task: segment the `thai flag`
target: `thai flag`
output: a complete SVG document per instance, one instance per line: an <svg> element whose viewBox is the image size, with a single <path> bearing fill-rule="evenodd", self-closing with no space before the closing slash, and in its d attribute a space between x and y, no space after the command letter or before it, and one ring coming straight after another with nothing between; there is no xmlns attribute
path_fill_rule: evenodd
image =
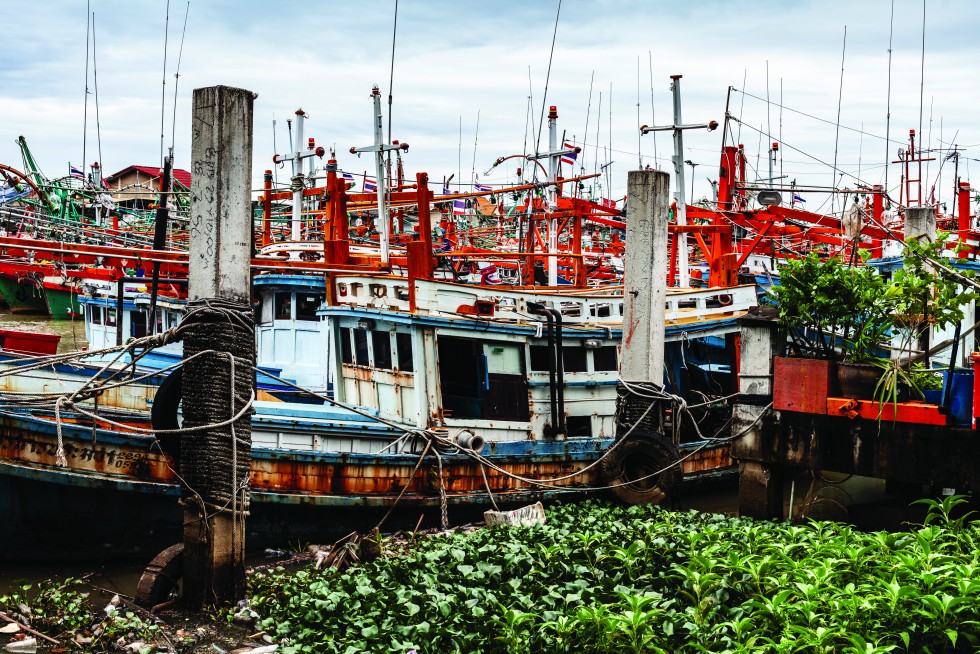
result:
<svg viewBox="0 0 980 654"><path fill-rule="evenodd" d="M577 157L577 153L574 145L568 143L564 143L564 151L561 156L561 163L565 163L570 165L574 165L576 161Z"/></svg>
<svg viewBox="0 0 980 654"><path fill-rule="evenodd" d="M376 180L370 179L365 177L363 185L363 192L373 192L377 190L377 184Z"/></svg>
<svg viewBox="0 0 980 654"><path fill-rule="evenodd" d="M83 171L71 165L70 166L70 176L79 178L84 179L84 175Z"/></svg>
<svg viewBox="0 0 980 654"><path fill-rule="evenodd" d="M492 192L492 187L488 185L483 185L478 183L474 183L474 187L477 192Z"/></svg>
<svg viewBox="0 0 980 654"><path fill-rule="evenodd" d="M449 188L444 186L442 190L442 194L444 195L448 195L452 193L451 192Z"/></svg>
<svg viewBox="0 0 980 654"><path fill-rule="evenodd" d="M110 190L110 187L108 183L105 178L101 178L100 183L104 190Z"/></svg>
<svg viewBox="0 0 980 654"><path fill-rule="evenodd" d="M793 198L793 202L805 203L806 201L805 199L800 196L794 193Z"/></svg>
<svg viewBox="0 0 980 654"><path fill-rule="evenodd" d="M464 199L459 199L453 201L453 215L464 215L466 211L466 203Z"/></svg>

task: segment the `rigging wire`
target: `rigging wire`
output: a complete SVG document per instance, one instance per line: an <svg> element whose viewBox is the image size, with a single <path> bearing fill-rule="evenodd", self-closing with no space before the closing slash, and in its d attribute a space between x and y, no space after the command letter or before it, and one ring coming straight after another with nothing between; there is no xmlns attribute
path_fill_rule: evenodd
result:
<svg viewBox="0 0 980 654"><path fill-rule="evenodd" d="M170 0L167 0L166 4L165 25L165 33L163 67L162 89L161 100L161 125L160 148L160 167L163 168L164 150L164 141L165 137L164 130L165 112L166 70L169 30L169 10Z"/></svg>
<svg viewBox="0 0 980 654"><path fill-rule="evenodd" d="M190 0L188 0L186 6L184 23L181 38L178 56L178 60L175 74L174 97L172 125L172 134L170 150L171 154L171 162L173 162L173 153L175 142L176 121L178 89L181 63L182 59L182 51L185 38L189 12L189 8Z"/></svg>

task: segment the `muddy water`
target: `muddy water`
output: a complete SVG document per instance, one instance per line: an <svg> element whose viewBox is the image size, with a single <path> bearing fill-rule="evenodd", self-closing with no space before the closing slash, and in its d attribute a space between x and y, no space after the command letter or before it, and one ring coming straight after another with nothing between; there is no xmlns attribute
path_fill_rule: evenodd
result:
<svg viewBox="0 0 980 654"><path fill-rule="evenodd" d="M88 346L85 336L85 328L82 320L68 321L55 321L46 316L41 316L9 313L9 310L3 309L0 313L0 329L20 330L24 331L57 334L61 336L58 349L58 353L80 350Z"/></svg>

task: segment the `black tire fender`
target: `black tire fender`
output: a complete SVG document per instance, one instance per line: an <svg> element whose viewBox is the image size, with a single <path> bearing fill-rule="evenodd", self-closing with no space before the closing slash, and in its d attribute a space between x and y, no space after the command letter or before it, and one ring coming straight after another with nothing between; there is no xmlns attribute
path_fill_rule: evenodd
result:
<svg viewBox="0 0 980 654"><path fill-rule="evenodd" d="M681 458L677 447L667 438L661 434L638 429L612 450L603 461L601 467L602 477L616 499L628 505L647 504L659 504L674 493L680 485L683 477L682 465L677 463Z"/></svg>
<svg viewBox="0 0 980 654"><path fill-rule="evenodd" d="M151 408L151 424L154 430L179 430L178 411L182 395L182 367L177 367L166 377L157 390ZM180 433L158 434L158 440L164 452L173 459L175 463L179 462L180 448Z"/></svg>

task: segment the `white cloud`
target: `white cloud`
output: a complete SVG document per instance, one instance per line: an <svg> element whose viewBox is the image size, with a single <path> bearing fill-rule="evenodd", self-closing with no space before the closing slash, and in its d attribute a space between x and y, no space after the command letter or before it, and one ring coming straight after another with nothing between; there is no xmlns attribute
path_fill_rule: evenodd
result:
<svg viewBox="0 0 980 654"><path fill-rule="evenodd" d="M590 172L596 159L596 127L601 161L614 160L612 196L624 194L626 170L653 156L653 136L637 137L638 123L651 123L649 55L653 63L653 89L658 123L670 122L669 74L683 74L684 121L722 120L729 84L760 97L766 97L766 63L770 100L778 102L781 87L785 106L836 122L844 24L848 27L840 123L872 134L864 137L842 128L837 145L839 168L856 174L859 157L867 181L880 182L886 149L879 137L885 134L890 0L805 2L721 2L563 0L547 102L559 106L559 129L581 141L589 117L585 164ZM347 153L348 147L372 143L370 85L379 83L386 103L390 68L393 2L379 4L212 0L191 4L179 78L175 138L177 165L189 169L191 92L197 87L223 83L256 91L254 183L271 163L275 117L279 152L287 152L286 121L299 106L311 115L306 132L324 145L336 144L341 165L357 171L373 167ZM519 152L525 143L530 70L535 128L539 118L554 24L555 2L464 2L401 1L394 74L393 136L412 145L405 161L408 171L426 170L435 181L458 170L468 182L471 168L482 174L498 156ZM20 166L14 139L24 133L42 169L52 176L81 161L85 76L85 11L83 2L60 0L17 5L18 24L0 45L1 162ZM99 110L103 166L108 170L159 162L165 3L90 0L96 16ZM980 148L980 134L973 111L980 94L971 83L979 48L969 31L980 11L972 0L951 0L927 4L923 138L936 147L942 139ZM922 3L895 0L890 154L919 123ZM786 111L781 112L783 141L826 162L834 158L835 126ZM701 164L695 175L696 195L708 194L707 176L715 177L721 132L686 134L687 157ZM168 145L172 135L174 75L186 4L171 1L163 131ZM780 108L734 93L730 110L751 125L779 133ZM783 172L807 183L830 183L832 172L784 146ZM90 164L98 148L93 94L89 95L86 158ZM752 153L769 139L743 126L741 139ZM656 144L661 165L667 165L671 139L661 134ZM473 147L477 113L481 117L475 166ZM609 106L612 110L612 154L602 152L610 142ZM594 70L595 81L590 108L588 86ZM896 184L900 172L894 167L888 183ZM637 112L638 58L640 118Z"/></svg>

